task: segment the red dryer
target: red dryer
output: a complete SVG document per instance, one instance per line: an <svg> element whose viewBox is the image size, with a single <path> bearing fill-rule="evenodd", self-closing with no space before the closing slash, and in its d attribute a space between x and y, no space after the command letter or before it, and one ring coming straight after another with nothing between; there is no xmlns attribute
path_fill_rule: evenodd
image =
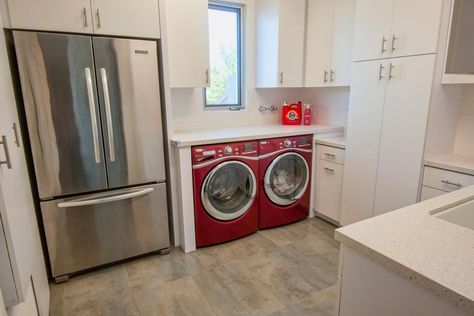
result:
<svg viewBox="0 0 474 316"><path fill-rule="evenodd" d="M246 142L201 146L192 148L193 177L195 209L195 231L197 248L233 240L258 231L258 170L259 166L258 159L258 142Z"/></svg>
<svg viewBox="0 0 474 316"><path fill-rule="evenodd" d="M268 228L282 225L297 221L308 217L309 213L310 195L311 168L312 162L313 139L312 135L305 135L296 137L280 138L263 140L259 141L259 163L260 173L259 178L261 182L259 202L259 228Z"/></svg>

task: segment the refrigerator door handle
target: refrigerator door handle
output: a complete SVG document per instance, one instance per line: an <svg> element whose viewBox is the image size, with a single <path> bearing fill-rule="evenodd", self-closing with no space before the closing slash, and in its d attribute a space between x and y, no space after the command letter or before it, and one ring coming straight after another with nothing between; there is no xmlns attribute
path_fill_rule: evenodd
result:
<svg viewBox="0 0 474 316"><path fill-rule="evenodd" d="M96 113L96 107L94 97L92 82L91 71L89 67L86 67L85 70L86 83L87 87L88 100L89 104L90 116L92 128L93 142L95 157L95 161L97 164L101 162L100 153L99 140L98 129L98 125Z"/></svg>
<svg viewBox="0 0 474 316"><path fill-rule="evenodd" d="M65 202L58 203L58 208L65 208L76 207L106 203L108 203L136 197L148 194L154 191L154 188L147 188L140 190L134 190L130 192L113 196L103 197L105 198L82 199Z"/></svg>
<svg viewBox="0 0 474 316"><path fill-rule="evenodd" d="M109 151L110 161L115 161L115 156L114 135L111 108L110 102L110 98L108 86L107 74L105 68L101 68L100 71L102 84L103 88L105 108L106 120L107 124L108 136Z"/></svg>

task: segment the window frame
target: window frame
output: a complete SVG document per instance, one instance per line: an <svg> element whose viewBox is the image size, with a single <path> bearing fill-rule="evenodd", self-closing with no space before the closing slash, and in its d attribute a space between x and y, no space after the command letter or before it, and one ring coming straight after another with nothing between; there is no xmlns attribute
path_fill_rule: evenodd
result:
<svg viewBox="0 0 474 316"><path fill-rule="evenodd" d="M207 104L207 90L210 87L203 88L204 109L209 110L222 110L227 108L229 110L239 110L245 108L243 100L244 82L243 58L244 54L243 53L244 49L243 36L242 36L244 28L243 27L243 6L238 5L238 4L209 2L208 6L208 10L211 9L232 12L237 14L237 65L238 86L237 97L238 101L234 104L225 103L221 104ZM212 77L210 81L212 83Z"/></svg>

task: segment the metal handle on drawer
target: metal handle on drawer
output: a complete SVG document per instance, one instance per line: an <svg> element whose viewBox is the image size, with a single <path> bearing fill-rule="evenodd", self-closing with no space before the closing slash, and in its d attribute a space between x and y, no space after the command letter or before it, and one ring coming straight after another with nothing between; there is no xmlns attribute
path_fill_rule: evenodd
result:
<svg viewBox="0 0 474 316"><path fill-rule="evenodd" d="M148 194L154 191L154 188L147 188L142 190L134 191L128 193L112 196L102 198L98 198L83 200L77 200L65 202L61 202L57 204L58 208L62 208L77 207L82 206L93 205L118 201L132 198Z"/></svg>
<svg viewBox="0 0 474 316"><path fill-rule="evenodd" d="M460 183L455 183L448 180L441 180L441 182L447 185L450 185L455 186L459 188L463 187L464 186Z"/></svg>
<svg viewBox="0 0 474 316"><path fill-rule="evenodd" d="M328 77L328 72L326 69L324 72L324 78L323 76L324 83L327 83L328 82L327 75Z"/></svg>
<svg viewBox="0 0 474 316"><path fill-rule="evenodd" d="M17 147L20 147L20 143L19 138L18 131L16 123L14 123L13 122L12 127L14 133L15 141L14 141Z"/></svg>
<svg viewBox="0 0 474 316"><path fill-rule="evenodd" d="M1 138L0 145L3 145L3 147L5 155L5 160L0 161L0 165L4 164L6 165L8 169L12 169L11 159L7 142L6 136L2 134Z"/></svg>
<svg viewBox="0 0 474 316"><path fill-rule="evenodd" d="M379 81L383 79L384 77L382 74L382 72L385 67L384 68L383 64L380 64L379 71Z"/></svg>
<svg viewBox="0 0 474 316"><path fill-rule="evenodd" d="M324 153L324 155L328 157L334 158L337 156L334 154Z"/></svg>
<svg viewBox="0 0 474 316"><path fill-rule="evenodd" d="M398 39L394 33L392 37L392 42L391 51L392 53L396 50L395 45L395 41Z"/></svg>
<svg viewBox="0 0 474 316"><path fill-rule="evenodd" d="M101 28L100 12L98 8L96 11L97 21L97 27L100 28Z"/></svg>
<svg viewBox="0 0 474 316"><path fill-rule="evenodd" d="M330 82L334 82L335 81L335 77L334 79L335 75L335 71L333 70L331 70L330 73Z"/></svg>
<svg viewBox="0 0 474 316"><path fill-rule="evenodd" d="M324 171L325 170L329 172L334 172L335 170L330 168L324 167Z"/></svg>
<svg viewBox="0 0 474 316"><path fill-rule="evenodd" d="M85 68L85 72L87 89L89 106L91 123L92 130L93 142L95 157L95 162L99 164L101 160L100 155L99 138L98 129L98 125L96 113L96 109L93 89L92 84L92 80L90 68Z"/></svg>
<svg viewBox="0 0 474 316"><path fill-rule="evenodd" d="M394 77L392 74L393 70L395 67L392 63L390 63L389 68L389 80L393 79Z"/></svg>
<svg viewBox="0 0 474 316"><path fill-rule="evenodd" d="M105 110L108 139L110 161L115 161L115 156L114 135L112 117L110 101L110 97L109 93L107 75L105 67L100 69L100 70L104 96Z"/></svg>
<svg viewBox="0 0 474 316"><path fill-rule="evenodd" d="M383 36L382 41L381 50L381 54L384 54L386 52L385 45L385 44L387 40L385 37L386 36Z"/></svg>
<svg viewBox="0 0 474 316"><path fill-rule="evenodd" d="M284 71L280 72L280 84L283 84L284 78L283 80L284 76L284 73L282 72Z"/></svg>
<svg viewBox="0 0 474 316"><path fill-rule="evenodd" d="M87 12L86 7L83 7L83 12L82 10L83 16L83 20L84 18L83 24L86 29L88 26Z"/></svg>

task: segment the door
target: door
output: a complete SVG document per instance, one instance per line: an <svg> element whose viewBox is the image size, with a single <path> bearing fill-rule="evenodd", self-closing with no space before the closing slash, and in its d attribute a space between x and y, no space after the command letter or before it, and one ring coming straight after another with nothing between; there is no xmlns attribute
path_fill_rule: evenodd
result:
<svg viewBox="0 0 474 316"><path fill-rule="evenodd" d="M169 239L166 194L166 184L157 184L150 186L138 187L130 189L111 191L106 193L84 196L78 199L74 198L41 202L41 208L53 277L63 276L73 272L78 271L169 247Z"/></svg>
<svg viewBox="0 0 474 316"><path fill-rule="evenodd" d="M40 199L107 188L107 183L101 133L99 110L97 101L91 38L87 36L15 31L14 36L26 116Z"/></svg>
<svg viewBox="0 0 474 316"><path fill-rule="evenodd" d="M264 178L264 186L267 197L275 204L281 206L287 206L296 203L304 194L308 185L310 174L309 166L303 156L297 153L289 152L276 157L267 169Z"/></svg>
<svg viewBox="0 0 474 316"><path fill-rule="evenodd" d="M132 40L105 38L94 38L93 43L100 102L101 106L101 117L103 129L109 185L111 188L158 181L165 181L165 170L164 157L159 75L157 49L157 43L153 41Z"/></svg>
<svg viewBox="0 0 474 316"><path fill-rule="evenodd" d="M170 87L175 88L203 88L208 86L209 82L206 73L208 74L210 69L209 52L208 6L209 2L206 0L164 0L167 30L168 50L169 67L170 67L169 75ZM189 52L192 52L192 58L189 58Z"/></svg>
<svg viewBox="0 0 474 316"><path fill-rule="evenodd" d="M319 87L329 85L329 77L331 69L331 51L333 39L334 0L308 0L308 7L307 16L306 49L305 76L305 87Z"/></svg>
<svg viewBox="0 0 474 316"><path fill-rule="evenodd" d="M137 3L133 1L125 0L91 0L92 4L92 10L94 22L94 32L98 34L139 37L152 38L160 38L160 21L158 0L141 0Z"/></svg>
<svg viewBox="0 0 474 316"><path fill-rule="evenodd" d="M377 61L357 62L353 64L353 72L347 131L347 146L345 156L345 160L341 215L341 225L347 225L367 218L372 217L376 181L382 123L384 108L387 73L387 60Z"/></svg>
<svg viewBox="0 0 474 316"><path fill-rule="evenodd" d="M232 221L242 216L249 210L253 203L257 192L257 184L255 175L248 165L238 161L229 161L220 164L213 169L206 177L201 188L201 201L206 212L215 219L223 221Z"/></svg>
<svg viewBox="0 0 474 316"><path fill-rule="evenodd" d="M279 36L278 53L279 76L278 81L280 87L303 87L304 54L306 10L306 0L279 0Z"/></svg>
<svg viewBox="0 0 474 316"><path fill-rule="evenodd" d="M334 13L332 38L331 61L331 68L333 72L330 75L331 84L335 86L350 86L351 81L352 59L353 48L354 24L355 0L334 0Z"/></svg>
<svg viewBox="0 0 474 316"><path fill-rule="evenodd" d="M390 47L392 57L436 53L437 50L443 0L419 0L415 1L409 0L396 0L394 3L393 24L392 28L391 49Z"/></svg>
<svg viewBox="0 0 474 316"><path fill-rule="evenodd" d="M321 214L337 222L341 221L340 220L342 185L344 168L345 166L318 159L317 176L317 190L315 200L316 198L316 211Z"/></svg>
<svg viewBox="0 0 474 316"><path fill-rule="evenodd" d="M359 61L383 58L389 56L390 52L391 28L392 22L393 4L394 0L358 0L356 6L356 10L354 32L354 51L353 60Z"/></svg>
<svg viewBox="0 0 474 316"><path fill-rule="evenodd" d="M90 0L77 0L73 1L55 0L44 0L40 1L32 0L14 0L8 2L8 6L12 28L17 29L26 29L84 33L92 33L93 31L91 11Z"/></svg>
<svg viewBox="0 0 474 316"><path fill-rule="evenodd" d="M391 76L387 88L382 128L374 208L374 216L416 203L422 172L424 146L433 79L434 68L436 55L429 55L392 59L390 60Z"/></svg>

